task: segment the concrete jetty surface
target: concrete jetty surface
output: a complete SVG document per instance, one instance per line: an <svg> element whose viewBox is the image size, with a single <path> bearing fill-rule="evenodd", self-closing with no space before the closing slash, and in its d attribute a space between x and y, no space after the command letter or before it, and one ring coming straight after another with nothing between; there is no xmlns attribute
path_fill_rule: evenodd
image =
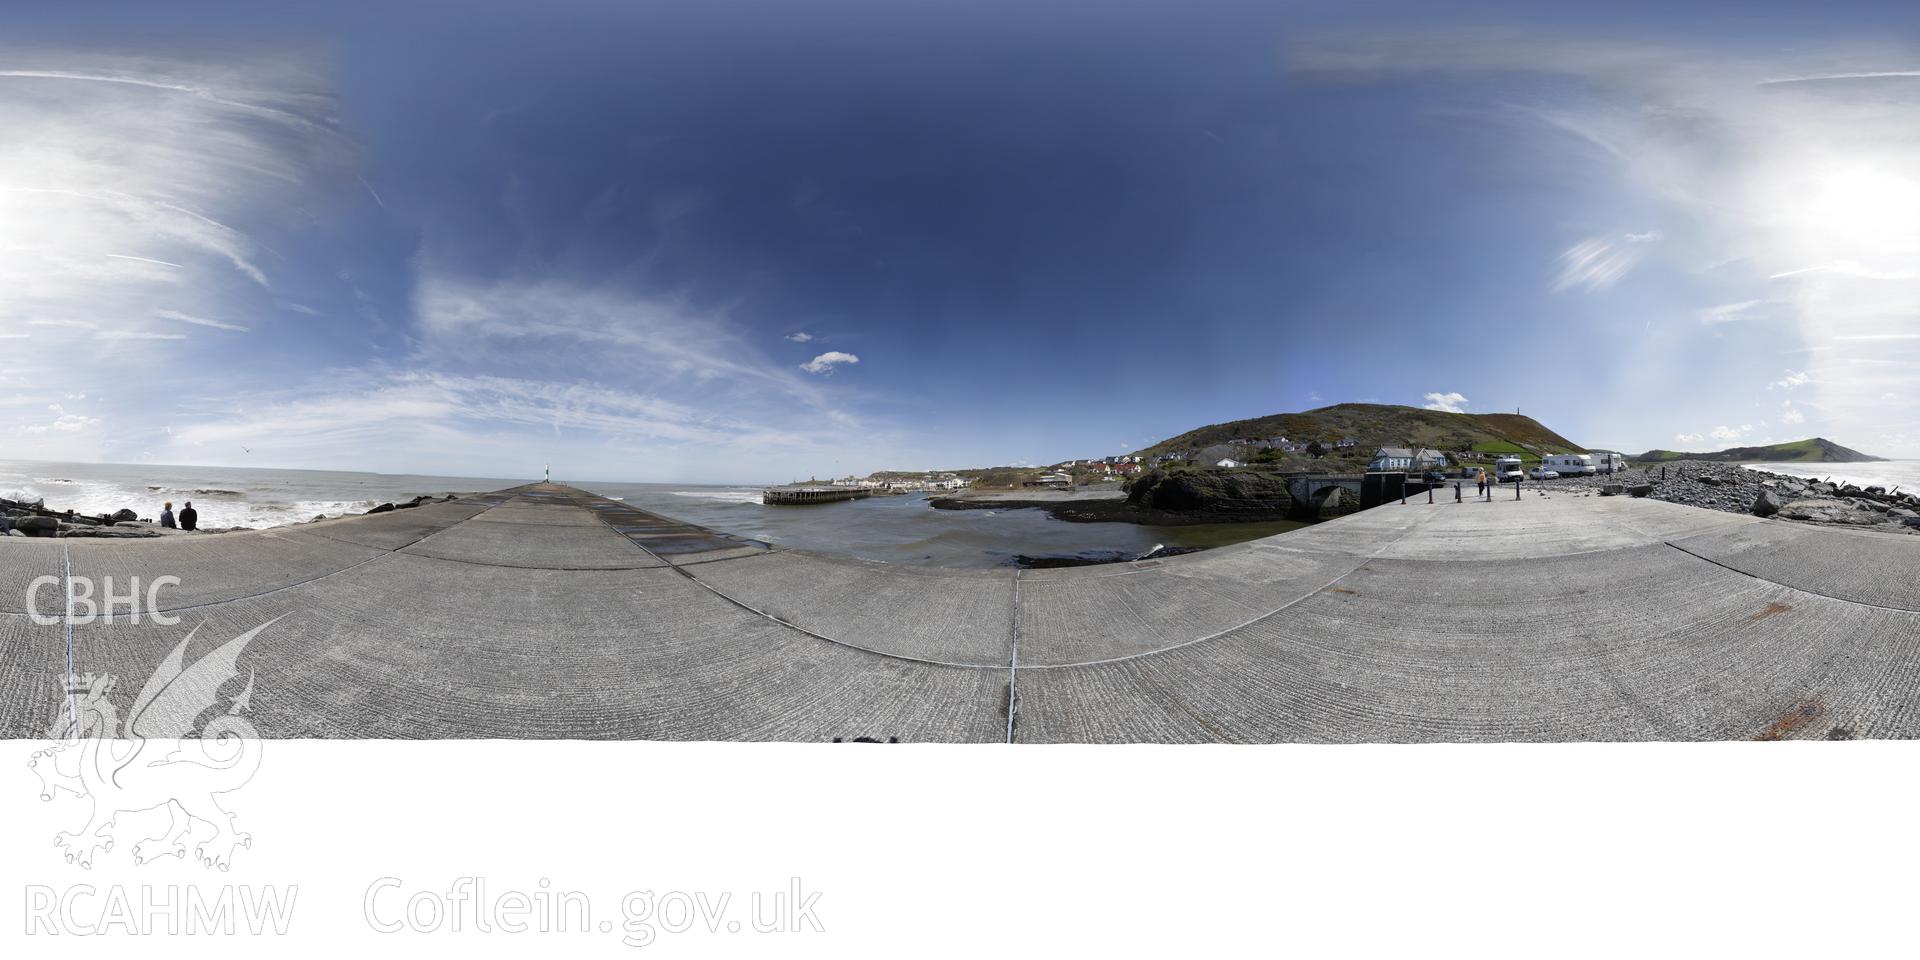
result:
<svg viewBox="0 0 1920 960"><path fill-rule="evenodd" d="M538 484L409 510L252 532L152 540L7 540L0 553L0 736L40 737L64 710L66 670L121 678L108 697L124 716L145 679L192 629L188 660L269 621L238 660L254 683L251 719L264 736L339 738L582 738L823 741L837 737L972 742L1391 742L1913 737L1920 734L1920 538L1808 527L1631 498L1526 495L1519 501L1389 505L1253 543L1135 564L1014 572L903 567L775 548L679 523L562 485ZM180 623L35 623L28 613L29 584L39 578L177 578L158 605ZM40 611L58 614L61 590L43 589Z"/></svg>

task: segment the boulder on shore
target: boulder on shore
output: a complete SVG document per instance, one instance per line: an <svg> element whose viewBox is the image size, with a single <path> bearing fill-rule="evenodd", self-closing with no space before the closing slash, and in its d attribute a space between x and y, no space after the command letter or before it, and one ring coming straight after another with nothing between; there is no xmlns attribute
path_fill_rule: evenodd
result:
<svg viewBox="0 0 1920 960"><path fill-rule="evenodd" d="M367 515L379 514L392 511L396 509L395 504L388 502L374 507L366 512Z"/></svg>
<svg viewBox="0 0 1920 960"><path fill-rule="evenodd" d="M116 522L129 521L133 521L138 519L138 515L134 510L127 508L122 508L111 514L110 519Z"/></svg>
<svg viewBox="0 0 1920 960"><path fill-rule="evenodd" d="M13 529L29 536L51 537L57 535L59 528L59 521L53 517L37 516L17 517L13 523Z"/></svg>
<svg viewBox="0 0 1920 960"><path fill-rule="evenodd" d="M1650 496L1653 491L1653 484L1639 484L1628 488L1628 492L1632 497L1639 498L1645 498Z"/></svg>
<svg viewBox="0 0 1920 960"><path fill-rule="evenodd" d="M1772 490L1763 490L1755 499L1751 508L1752 513L1758 516L1765 517L1772 516L1780 511L1781 505L1776 499Z"/></svg>

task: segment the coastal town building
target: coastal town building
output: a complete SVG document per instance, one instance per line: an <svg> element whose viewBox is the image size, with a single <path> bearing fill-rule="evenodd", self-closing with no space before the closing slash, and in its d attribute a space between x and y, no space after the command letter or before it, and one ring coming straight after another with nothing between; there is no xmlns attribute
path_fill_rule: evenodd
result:
<svg viewBox="0 0 1920 960"><path fill-rule="evenodd" d="M1369 464L1369 470L1390 470L1439 469L1448 465L1448 456L1441 451L1425 448L1416 449L1405 447L1380 447Z"/></svg>
<svg viewBox="0 0 1920 960"><path fill-rule="evenodd" d="M1370 471L1411 470L1414 465L1414 451L1406 447L1380 447L1368 465Z"/></svg>
<svg viewBox="0 0 1920 960"><path fill-rule="evenodd" d="M1197 455L1190 458L1201 463L1212 463L1224 458L1238 458L1240 445L1233 443L1223 443L1210 445L1198 451Z"/></svg>

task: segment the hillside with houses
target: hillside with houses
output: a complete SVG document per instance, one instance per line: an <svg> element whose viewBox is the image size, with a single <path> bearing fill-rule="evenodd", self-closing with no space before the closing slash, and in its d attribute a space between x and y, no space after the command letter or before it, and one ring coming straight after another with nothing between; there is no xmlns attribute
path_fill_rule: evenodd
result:
<svg viewBox="0 0 1920 960"><path fill-rule="evenodd" d="M1063 460L1040 466L1011 466L918 473L884 472L838 482L886 487L891 491L1068 487L1128 480L1154 468L1255 468L1277 472L1356 473L1371 470L1425 470L1491 463L1500 457L1517 457L1529 467L1545 456L1586 450L1527 416L1516 414L1457 414L1406 406L1347 403L1296 413L1285 413L1199 427L1135 452Z"/></svg>
<svg viewBox="0 0 1920 960"><path fill-rule="evenodd" d="M1513 455L1529 461L1551 454L1582 452L1586 449L1524 415L1453 413L1399 405L1344 403L1297 413L1285 413L1198 427L1137 452L1150 463L1174 461L1202 464L1228 459L1241 463L1332 459L1362 469L1385 448L1396 451L1395 455L1418 461L1423 453L1442 453L1458 463ZM1303 469L1325 468L1326 463L1302 464Z"/></svg>

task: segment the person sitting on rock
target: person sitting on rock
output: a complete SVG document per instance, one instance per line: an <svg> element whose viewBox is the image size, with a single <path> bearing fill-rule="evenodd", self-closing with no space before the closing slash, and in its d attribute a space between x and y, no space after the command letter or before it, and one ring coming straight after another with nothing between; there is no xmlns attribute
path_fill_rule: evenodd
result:
<svg viewBox="0 0 1920 960"><path fill-rule="evenodd" d="M190 501L186 501L178 516L180 530L193 531L197 529L197 512Z"/></svg>
<svg viewBox="0 0 1920 960"><path fill-rule="evenodd" d="M163 510L160 516L160 525L164 528L176 528L175 518L172 509L172 503L169 501L163 504Z"/></svg>

